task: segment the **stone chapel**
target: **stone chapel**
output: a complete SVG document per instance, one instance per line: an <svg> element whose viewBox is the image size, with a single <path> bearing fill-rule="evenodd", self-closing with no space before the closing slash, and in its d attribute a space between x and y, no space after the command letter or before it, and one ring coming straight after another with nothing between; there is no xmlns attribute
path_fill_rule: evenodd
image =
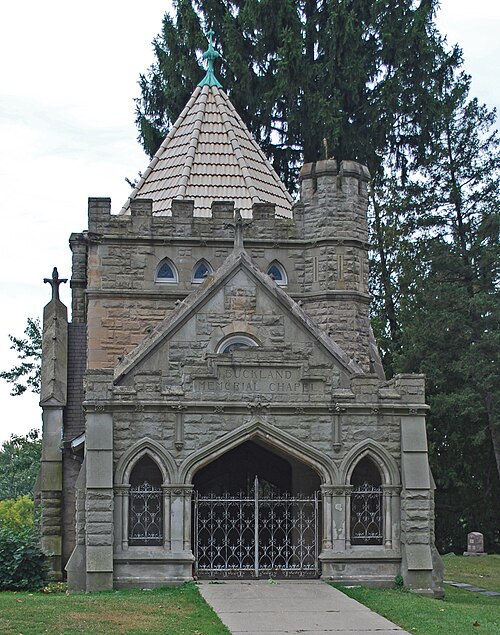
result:
<svg viewBox="0 0 500 635"><path fill-rule="evenodd" d="M212 70L216 54L210 41L207 72L119 214L110 215L110 198L89 198L88 230L72 234L71 322L57 292L61 281L54 269L51 300L44 309L41 405L43 412L43 450L36 497L40 507L42 547L49 557L52 579L67 579L71 591L96 591L135 586L148 588L197 578L319 577L345 584L392 585L397 575L415 592L440 596L442 571L434 543L433 481L428 464L424 376L404 374L386 381L369 320L367 205L368 169L356 162L330 159L304 165L300 173L300 197L295 203L234 109Z"/></svg>

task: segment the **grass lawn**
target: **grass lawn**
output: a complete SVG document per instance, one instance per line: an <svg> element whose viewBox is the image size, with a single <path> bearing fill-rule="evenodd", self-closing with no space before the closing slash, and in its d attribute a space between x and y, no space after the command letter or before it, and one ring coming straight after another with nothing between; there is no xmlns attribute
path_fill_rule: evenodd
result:
<svg viewBox="0 0 500 635"><path fill-rule="evenodd" d="M129 635L229 635L229 632L201 597L194 583L189 583L179 587L167 587L150 591L131 590L93 594L72 594L14 593L6 592L0 593L0 634L5 635L102 635L124 634Z"/></svg>
<svg viewBox="0 0 500 635"><path fill-rule="evenodd" d="M345 589L340 587L344 592L408 631L417 635L466 635L471 634L500 635L500 597L487 597L445 585L446 596L443 602L415 595L406 591L359 588ZM500 554L479 557L445 556L445 579L461 582L467 582L479 587L500 592Z"/></svg>
<svg viewBox="0 0 500 635"><path fill-rule="evenodd" d="M363 587L348 589L340 587L342 591L403 628L410 633L418 635L481 635L500 635L500 598L483 596L446 586L446 599L440 601L422 597L408 592L386 589L368 589Z"/></svg>
<svg viewBox="0 0 500 635"><path fill-rule="evenodd" d="M500 592L500 554L475 557L469 557L450 555L443 556L445 567L445 579L458 582L465 582L481 588Z"/></svg>

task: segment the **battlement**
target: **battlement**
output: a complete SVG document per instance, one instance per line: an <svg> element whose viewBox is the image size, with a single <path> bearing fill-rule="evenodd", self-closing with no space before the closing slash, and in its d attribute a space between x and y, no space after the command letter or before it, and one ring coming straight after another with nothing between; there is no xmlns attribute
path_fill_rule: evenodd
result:
<svg viewBox="0 0 500 635"><path fill-rule="evenodd" d="M370 174L367 167L357 162L343 160L339 166L334 158L313 163L304 164L300 172L300 187L301 201L304 202L322 194L330 194L334 192L341 192L346 196L358 196L367 199L368 195L367 185L370 179Z"/></svg>
<svg viewBox="0 0 500 635"><path fill-rule="evenodd" d="M231 226L234 222L237 205L234 201L212 201L210 216L194 216L194 200L173 199L170 216L153 215L153 200L137 198L130 201L130 214L111 215L111 200L107 198L89 198L88 214L89 218L89 232L93 234L158 238L192 237L205 240L215 238L232 240L234 232ZM251 218L246 219L245 239L258 239L283 240L296 237L295 225L292 219L276 216L275 205L268 203L254 203Z"/></svg>
<svg viewBox="0 0 500 635"><path fill-rule="evenodd" d="M353 239L367 242L367 227L368 183L371 175L366 167L354 161L343 161L338 164L335 158L303 165L300 174L300 199L294 208L295 221L303 228L303 238L318 238L331 236L343 240Z"/></svg>

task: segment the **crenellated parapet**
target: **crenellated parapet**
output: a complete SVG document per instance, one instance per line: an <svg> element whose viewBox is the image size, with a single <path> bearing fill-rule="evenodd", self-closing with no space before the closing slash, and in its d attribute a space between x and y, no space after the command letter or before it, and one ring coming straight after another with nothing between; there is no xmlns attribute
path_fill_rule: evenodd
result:
<svg viewBox="0 0 500 635"><path fill-rule="evenodd" d="M171 216L154 215L153 210L153 199L138 198L131 200L128 214L111 215L111 200L107 198L89 198L89 238L101 236L118 237L173 238L216 239L233 241L232 229L227 224L233 221L238 208L238 201L212 201L210 216L195 216L195 204L193 200L173 199L171 206ZM251 223L245 233L247 240L284 240L298 237L293 220L276 215L275 205L270 203L254 203L252 207Z"/></svg>
<svg viewBox="0 0 500 635"><path fill-rule="evenodd" d="M335 158L303 165L300 174L300 202L294 209L295 220L302 225L304 239L314 235L319 238L331 236L344 240L358 240L366 243L368 239L366 214L368 202L368 184L370 176L367 167L353 161L343 161L338 164Z"/></svg>

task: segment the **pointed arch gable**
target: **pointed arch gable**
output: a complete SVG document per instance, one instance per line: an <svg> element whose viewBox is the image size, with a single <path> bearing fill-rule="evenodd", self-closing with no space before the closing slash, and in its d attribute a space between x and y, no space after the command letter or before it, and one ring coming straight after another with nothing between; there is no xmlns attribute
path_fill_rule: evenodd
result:
<svg viewBox="0 0 500 635"><path fill-rule="evenodd" d="M234 448L246 441L258 439L262 441L271 448L275 448L305 464L317 472L323 484L332 484L337 482L337 469L329 457L312 447L300 441L291 435L267 423L257 420L242 426L205 446L186 459L179 468L179 483L191 484L194 474L200 469Z"/></svg>
<svg viewBox="0 0 500 635"><path fill-rule="evenodd" d="M134 444L124 452L118 461L115 472L115 485L128 483L132 469L141 458L147 454L154 460L161 472L164 483L176 482L177 468L175 461L169 452L158 442L146 437Z"/></svg>
<svg viewBox="0 0 500 635"><path fill-rule="evenodd" d="M352 448L344 458L340 466L339 473L340 482L343 484L349 483L354 469L360 460L365 457L369 457L373 461L380 471L383 485L400 485L400 472L397 464L395 460L382 445L375 441L369 439L361 442Z"/></svg>

